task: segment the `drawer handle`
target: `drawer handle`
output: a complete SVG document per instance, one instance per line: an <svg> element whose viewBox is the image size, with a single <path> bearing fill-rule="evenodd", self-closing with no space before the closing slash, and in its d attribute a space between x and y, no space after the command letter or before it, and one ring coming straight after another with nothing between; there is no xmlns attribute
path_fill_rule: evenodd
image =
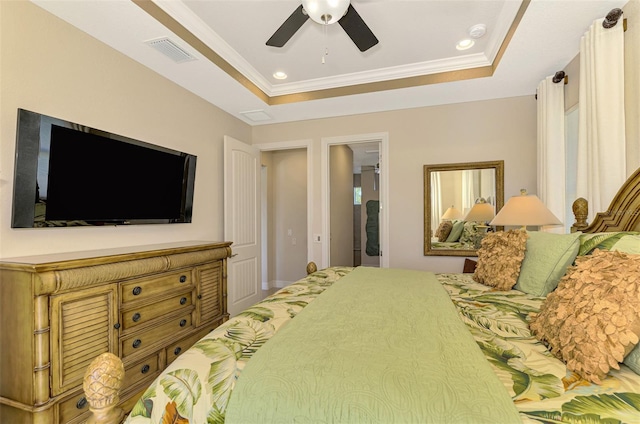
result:
<svg viewBox="0 0 640 424"><path fill-rule="evenodd" d="M183 305L185 305L187 303L187 299L186 297L182 297L180 300L180 304Z"/></svg>
<svg viewBox="0 0 640 424"><path fill-rule="evenodd" d="M144 374L145 374L150 370L150 366L147 364L145 364L141 369L141 373Z"/></svg>
<svg viewBox="0 0 640 424"><path fill-rule="evenodd" d="M76 404L76 408L78 409L82 409L86 407L87 405L87 401L85 397L82 397Z"/></svg>
<svg viewBox="0 0 640 424"><path fill-rule="evenodd" d="M202 295L200 293L197 297L198 299L202 299Z"/></svg>
<svg viewBox="0 0 640 424"><path fill-rule="evenodd" d="M179 327L183 327L187 324L187 320L186 319L182 319L179 324L181 326Z"/></svg>
<svg viewBox="0 0 640 424"><path fill-rule="evenodd" d="M179 355L181 351L181 347L176 347L174 350L174 355Z"/></svg>
<svg viewBox="0 0 640 424"><path fill-rule="evenodd" d="M135 322L138 322L139 321L141 317L140 313L136 313L132 316L132 320Z"/></svg>
<svg viewBox="0 0 640 424"><path fill-rule="evenodd" d="M114 326L115 329L119 329L120 327L120 323L115 323Z"/></svg>
<svg viewBox="0 0 640 424"><path fill-rule="evenodd" d="M141 293L142 289L140 286L136 286L132 291L133 295L137 296L138 295Z"/></svg>
<svg viewBox="0 0 640 424"><path fill-rule="evenodd" d="M179 279L180 283L183 283L187 281L187 277L185 275L181 275Z"/></svg>
<svg viewBox="0 0 640 424"><path fill-rule="evenodd" d="M133 348L137 348L141 345L142 341L140 339L136 339L133 343L133 345L132 343Z"/></svg>

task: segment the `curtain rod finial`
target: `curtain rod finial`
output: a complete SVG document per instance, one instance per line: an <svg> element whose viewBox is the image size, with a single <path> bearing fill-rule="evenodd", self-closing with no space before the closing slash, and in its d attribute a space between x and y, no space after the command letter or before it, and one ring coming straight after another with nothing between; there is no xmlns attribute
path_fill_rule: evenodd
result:
<svg viewBox="0 0 640 424"><path fill-rule="evenodd" d="M611 28L615 26L620 18L622 16L623 12L620 8L615 8L610 11L606 16L602 24L604 28Z"/></svg>
<svg viewBox="0 0 640 424"><path fill-rule="evenodd" d="M566 85L567 74L563 71L557 71L552 79L552 80L554 83L558 83L564 80Z"/></svg>

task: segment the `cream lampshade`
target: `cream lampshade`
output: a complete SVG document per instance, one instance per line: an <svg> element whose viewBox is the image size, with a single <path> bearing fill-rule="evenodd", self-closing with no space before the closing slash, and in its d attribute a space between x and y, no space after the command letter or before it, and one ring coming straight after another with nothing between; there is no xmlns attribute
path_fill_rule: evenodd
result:
<svg viewBox="0 0 640 424"><path fill-rule="evenodd" d="M441 219L444 220L450 220L459 219L463 216L461 212L452 205L452 206L448 208L442 216Z"/></svg>
<svg viewBox="0 0 640 424"><path fill-rule="evenodd" d="M527 226L562 225L562 223L542 202L536 195L527 195L526 190L522 189L520 195L511 197L490 223L490 225L497 226L522 226L523 230Z"/></svg>
<svg viewBox="0 0 640 424"><path fill-rule="evenodd" d="M484 224L485 223L493 219L495 215L493 205L486 203L485 199L480 199L470 210L466 216L464 221L480 222Z"/></svg>
<svg viewBox="0 0 640 424"><path fill-rule="evenodd" d="M494 206L486 202L484 198L480 198L469 211L465 217L465 221L478 223L476 225L479 231L473 236L473 244L476 249L480 248L482 240L488 228L486 222L490 221L495 215Z"/></svg>

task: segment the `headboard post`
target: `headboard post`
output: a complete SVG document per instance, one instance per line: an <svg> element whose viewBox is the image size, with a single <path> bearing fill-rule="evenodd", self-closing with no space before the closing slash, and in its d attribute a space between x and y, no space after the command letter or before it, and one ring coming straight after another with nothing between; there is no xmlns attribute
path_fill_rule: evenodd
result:
<svg viewBox="0 0 640 424"><path fill-rule="evenodd" d="M572 205L572 209L575 219L575 221L571 228L571 233L581 231L588 227L587 219L588 215L588 201L583 198L579 198L574 201Z"/></svg>

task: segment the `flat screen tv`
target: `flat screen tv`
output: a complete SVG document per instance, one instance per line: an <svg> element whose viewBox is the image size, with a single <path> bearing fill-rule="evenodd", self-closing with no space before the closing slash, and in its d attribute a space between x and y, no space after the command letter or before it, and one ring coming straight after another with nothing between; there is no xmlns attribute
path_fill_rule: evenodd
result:
<svg viewBox="0 0 640 424"><path fill-rule="evenodd" d="M12 228L185 223L191 223L196 161L196 156L143 142L19 108L18 113L16 156L12 213Z"/></svg>

